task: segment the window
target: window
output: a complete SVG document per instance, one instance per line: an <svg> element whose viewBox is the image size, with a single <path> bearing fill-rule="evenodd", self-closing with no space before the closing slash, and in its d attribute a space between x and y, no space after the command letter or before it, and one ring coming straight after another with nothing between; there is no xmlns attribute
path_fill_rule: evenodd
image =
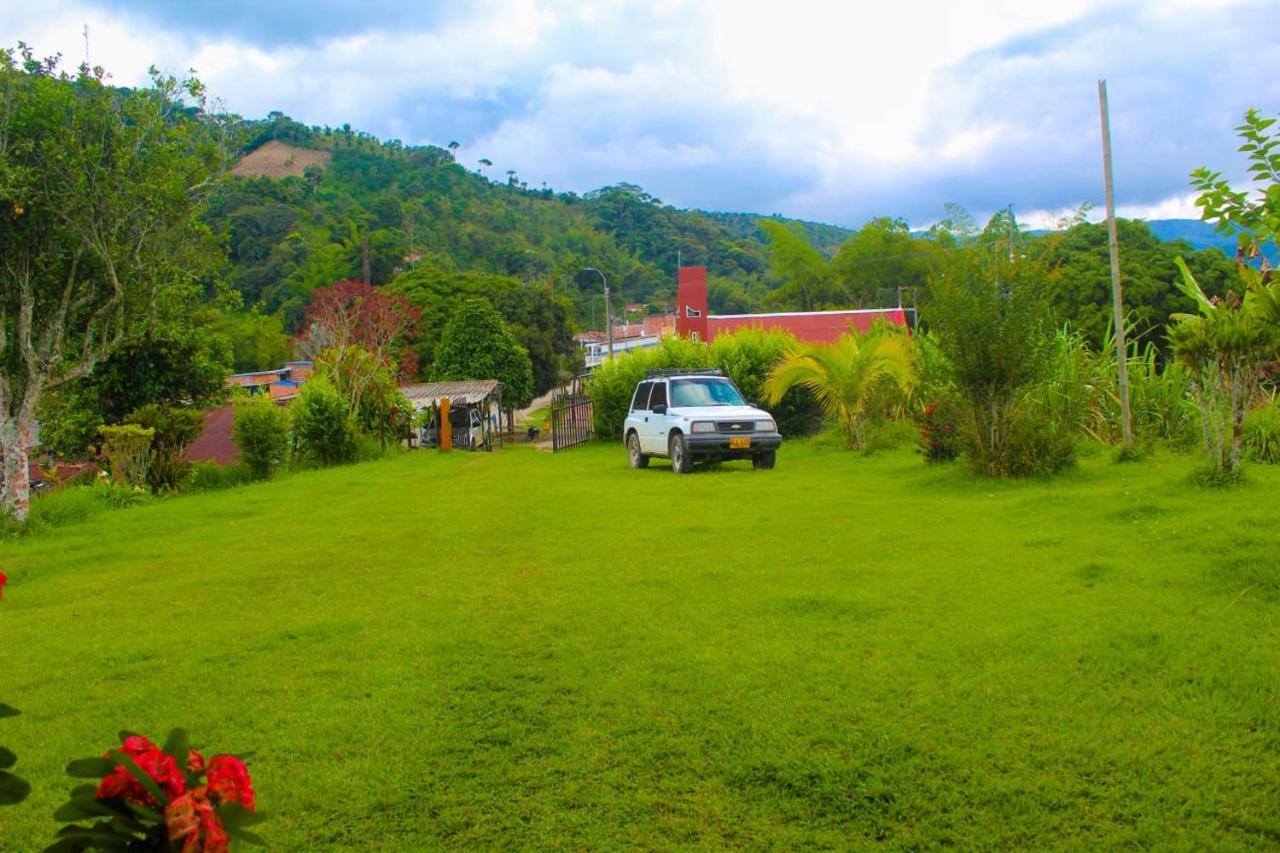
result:
<svg viewBox="0 0 1280 853"><path fill-rule="evenodd" d="M658 380L652 383L653 387L652 395L649 404L649 409L653 410L659 405L667 406L667 390L665 381Z"/></svg>
<svg viewBox="0 0 1280 853"><path fill-rule="evenodd" d="M638 411L647 410L648 406L648 399L652 383L648 382L642 382L637 386L631 407L631 411Z"/></svg>
<svg viewBox="0 0 1280 853"><path fill-rule="evenodd" d="M745 405L742 397L734 385L726 379L702 378L673 380L672 398L674 407L739 406Z"/></svg>

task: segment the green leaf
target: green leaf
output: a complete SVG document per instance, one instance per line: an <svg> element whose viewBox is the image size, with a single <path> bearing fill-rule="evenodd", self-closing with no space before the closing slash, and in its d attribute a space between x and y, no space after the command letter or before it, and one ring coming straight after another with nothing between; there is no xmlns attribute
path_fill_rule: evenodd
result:
<svg viewBox="0 0 1280 853"><path fill-rule="evenodd" d="M114 816L119 813L107 804L107 800L100 800L95 797L76 797L63 804L52 814L55 820L63 823L108 816Z"/></svg>
<svg viewBox="0 0 1280 853"><path fill-rule="evenodd" d="M0 805L12 805L23 801L31 791L30 784L23 779L5 771L0 771Z"/></svg>
<svg viewBox="0 0 1280 853"><path fill-rule="evenodd" d="M71 761L66 768L66 773L75 778L100 779L114 772L115 764L105 758L87 758Z"/></svg>
<svg viewBox="0 0 1280 853"><path fill-rule="evenodd" d="M130 801L121 801L125 807L131 812L130 819L135 815L155 823L163 823L163 817L162 813L142 804Z"/></svg>
<svg viewBox="0 0 1280 853"><path fill-rule="evenodd" d="M168 805L169 800L154 779L153 779L135 763L130 756L119 750L110 750L110 757L121 765L151 795L162 808Z"/></svg>
<svg viewBox="0 0 1280 853"><path fill-rule="evenodd" d="M57 833L58 841L45 849L45 853L63 853L63 851L82 851L86 849L101 850L128 850L133 843L137 841L136 837L109 822L103 821L88 827L74 825L65 827Z"/></svg>
<svg viewBox="0 0 1280 853"><path fill-rule="evenodd" d="M17 755L5 747L0 747L0 770L7 769L13 766L17 760Z"/></svg>
<svg viewBox="0 0 1280 853"><path fill-rule="evenodd" d="M1175 260L1175 264L1181 272L1181 279L1177 284L1180 291L1196 302L1202 313L1212 315L1216 308L1204 293L1183 259L1180 255Z"/></svg>
<svg viewBox="0 0 1280 853"><path fill-rule="evenodd" d="M182 728L175 728L169 733L162 750L172 757L180 768L185 768L190 747L190 741L187 731Z"/></svg>
<svg viewBox="0 0 1280 853"><path fill-rule="evenodd" d="M11 717L18 716L21 712L9 705L4 703L0 703L0 719Z"/></svg>

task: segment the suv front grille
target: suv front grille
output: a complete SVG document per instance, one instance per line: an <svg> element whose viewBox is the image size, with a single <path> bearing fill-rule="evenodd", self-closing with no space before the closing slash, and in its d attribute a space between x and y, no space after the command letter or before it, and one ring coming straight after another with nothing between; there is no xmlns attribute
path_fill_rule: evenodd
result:
<svg viewBox="0 0 1280 853"><path fill-rule="evenodd" d="M716 423L717 429L720 433L733 434L740 433L753 432L755 428L755 422L750 420L742 420L740 421L720 421Z"/></svg>

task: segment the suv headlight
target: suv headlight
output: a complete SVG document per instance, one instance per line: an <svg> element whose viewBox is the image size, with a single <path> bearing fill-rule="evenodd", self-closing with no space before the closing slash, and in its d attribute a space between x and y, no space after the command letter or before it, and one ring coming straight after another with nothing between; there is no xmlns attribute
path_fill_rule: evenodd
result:
<svg viewBox="0 0 1280 853"><path fill-rule="evenodd" d="M716 424L711 421L697 421L692 424L691 431L693 433L712 433L716 432Z"/></svg>
<svg viewBox="0 0 1280 853"><path fill-rule="evenodd" d="M776 432L776 423L772 420L767 419L765 420L757 421L756 426L756 432Z"/></svg>

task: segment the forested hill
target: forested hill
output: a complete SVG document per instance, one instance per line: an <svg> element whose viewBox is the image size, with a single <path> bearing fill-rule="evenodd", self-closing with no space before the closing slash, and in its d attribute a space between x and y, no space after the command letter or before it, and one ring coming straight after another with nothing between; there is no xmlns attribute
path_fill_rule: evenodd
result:
<svg viewBox="0 0 1280 853"><path fill-rule="evenodd" d="M458 147L407 146L343 128L308 128L274 113L254 123L234 178L213 196L206 221L225 241L230 259L225 276L255 313L228 317L238 367L261 366L280 357L282 332L297 332L311 292L338 280L364 278L409 296L428 318L417 346L425 369L431 364L433 341L452 306L465 294L487 295L520 330L522 343L533 351L540 385L552 380L553 364L572 356L571 330L602 324L602 282L589 266L607 274L618 307L643 302L654 312L673 305L677 262L708 265L710 308L717 313L894 305L901 292L923 293L948 244L987 237L961 208L949 204L946 219L925 233L914 233L902 219L876 218L856 230L778 217L675 209L633 184L618 184L581 195L533 186L472 153L477 168L463 167ZM1191 309L1175 290L1175 257L1182 253L1210 289L1225 288L1233 277L1227 258L1215 250L1196 251L1216 239L1207 224L1159 222L1160 230L1129 221L1121 228L1122 258L1134 316L1160 341L1169 312ZM1009 233L1051 254L1062 318L1100 338L1105 332L1108 280L1104 227L1082 223L1049 237L1019 231L999 214L987 228L996 240ZM1191 241L1161 242L1165 232Z"/></svg>
<svg viewBox="0 0 1280 853"><path fill-rule="evenodd" d="M370 281L387 285L398 275L417 268L498 275L547 285L556 295L565 295L584 314L602 291L599 276L581 271L588 266L605 270L614 293L625 303L672 303L677 262L706 265L720 278L757 291L766 288L768 249L752 217L722 217L670 207L635 185L621 184L581 195L528 186L511 172L495 178L491 168L464 169L451 151L433 146L407 147L344 129L309 129L275 114L250 143L233 182L219 192L208 207L207 222L226 238L230 260L229 277L248 305L260 304L266 312L282 312L288 327L296 328L311 290L343 278L363 278L366 255Z"/></svg>

